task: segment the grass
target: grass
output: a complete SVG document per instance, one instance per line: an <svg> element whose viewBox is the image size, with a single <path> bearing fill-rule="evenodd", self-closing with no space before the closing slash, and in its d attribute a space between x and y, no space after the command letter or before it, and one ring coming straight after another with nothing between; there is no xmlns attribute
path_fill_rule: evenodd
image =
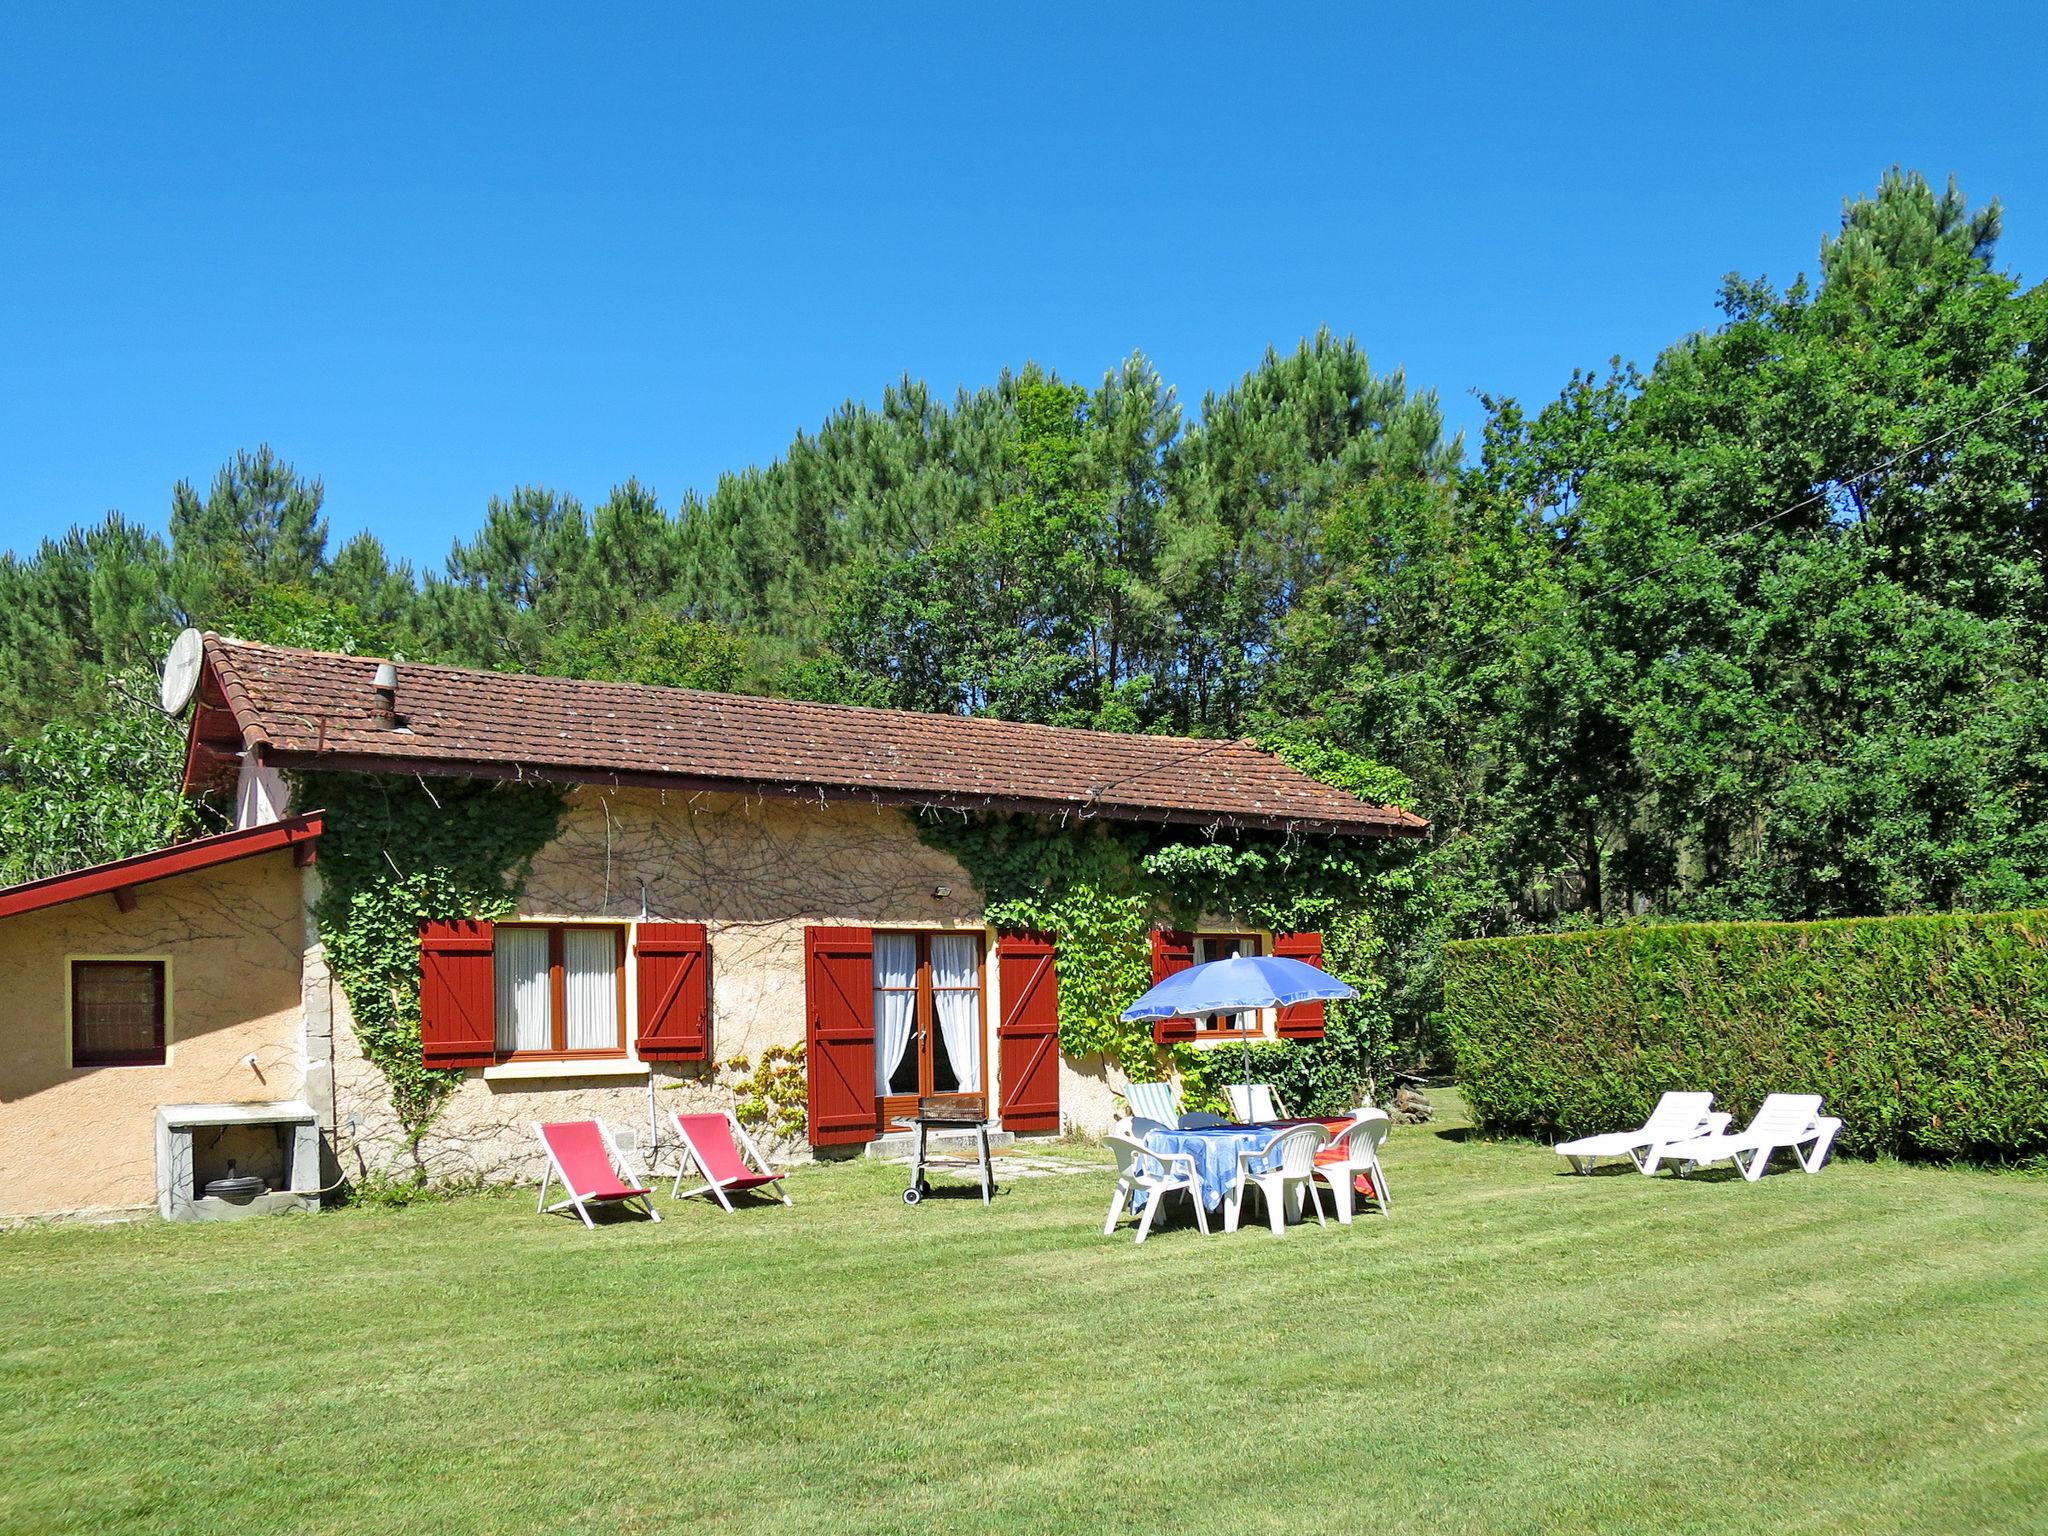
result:
<svg viewBox="0 0 2048 1536"><path fill-rule="evenodd" d="M1387 1157L1397 1207L1392 1220L1203 1240L1178 1223L1141 1248L1099 1236L1107 1175L1022 1180L986 1212L971 1198L900 1204L901 1170L853 1164L799 1170L795 1210L666 1206L664 1223L581 1227L533 1215L530 1194L216 1227L37 1228L0 1238L0 1530L44 1532L756 1531L805 1532L1927 1532L2048 1530L2048 1179L1852 1162L1761 1182L1569 1176L1539 1147L1463 1139L1455 1121L1396 1133Z"/></svg>

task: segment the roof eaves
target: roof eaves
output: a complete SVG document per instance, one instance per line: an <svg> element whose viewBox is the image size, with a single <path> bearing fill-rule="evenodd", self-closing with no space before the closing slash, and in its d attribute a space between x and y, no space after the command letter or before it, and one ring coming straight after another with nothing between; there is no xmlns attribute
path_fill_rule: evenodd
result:
<svg viewBox="0 0 2048 1536"><path fill-rule="evenodd" d="M234 643L209 630L203 638L206 654L212 663L225 700L244 739L245 749L272 745L277 738L265 722L247 686L243 681L233 659Z"/></svg>
<svg viewBox="0 0 2048 1536"><path fill-rule="evenodd" d="M279 821L235 830L0 889L0 919L26 913L231 862L255 855L317 840L324 829L324 811L314 810Z"/></svg>
<svg viewBox="0 0 2048 1536"><path fill-rule="evenodd" d="M1359 801L1360 815L1339 817L1285 812L1228 811L1196 807L1167 807L1138 802L1069 800L1053 797L1037 798L767 778L748 778L583 766L345 751L311 752L288 749L266 753L266 760L277 767L307 771L377 773L634 788L659 788L816 801L850 802L964 812L1009 811L1048 816L1358 837L1424 836L1428 823L1410 813Z"/></svg>

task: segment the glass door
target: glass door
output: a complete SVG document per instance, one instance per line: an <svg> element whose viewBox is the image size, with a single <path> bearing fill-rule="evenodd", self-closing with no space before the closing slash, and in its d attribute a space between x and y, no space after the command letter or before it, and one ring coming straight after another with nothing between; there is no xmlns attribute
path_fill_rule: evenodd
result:
<svg viewBox="0 0 2048 1536"><path fill-rule="evenodd" d="M893 1118L914 1113L920 1096L936 1093L984 1094L983 1053L985 1006L982 936L974 933L880 932L874 934L874 1012L876 1035L876 1092L883 1131Z"/></svg>

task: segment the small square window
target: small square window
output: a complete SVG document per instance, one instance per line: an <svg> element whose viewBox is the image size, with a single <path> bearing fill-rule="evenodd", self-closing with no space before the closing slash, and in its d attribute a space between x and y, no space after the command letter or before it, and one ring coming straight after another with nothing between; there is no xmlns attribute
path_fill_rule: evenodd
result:
<svg viewBox="0 0 2048 1536"><path fill-rule="evenodd" d="M74 1068L134 1065L163 1065L166 1060L165 1011L165 963L160 960L134 961L72 961L71 1036Z"/></svg>

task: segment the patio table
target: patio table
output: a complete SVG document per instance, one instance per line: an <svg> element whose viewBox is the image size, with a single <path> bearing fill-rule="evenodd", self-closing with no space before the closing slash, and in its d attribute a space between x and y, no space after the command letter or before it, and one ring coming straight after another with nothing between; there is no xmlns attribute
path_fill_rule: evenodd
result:
<svg viewBox="0 0 2048 1536"><path fill-rule="evenodd" d="M1204 1204L1211 1210L1220 1208L1225 1194L1236 1179L1239 1150L1261 1151L1286 1127L1255 1125L1234 1125L1185 1129L1159 1129L1146 1138L1147 1149L1159 1153L1185 1154L1193 1159L1201 1185ZM1142 1209L1142 1205L1134 1198L1133 1209Z"/></svg>
<svg viewBox="0 0 2048 1536"><path fill-rule="evenodd" d="M1186 1154L1194 1160L1206 1208L1218 1210L1237 1175L1239 1149L1261 1151L1283 1132L1302 1125L1321 1125L1335 1134L1350 1125L1350 1118L1294 1118L1269 1122L1153 1131L1145 1140L1146 1147L1153 1152ZM1141 1189L1134 1194L1132 1210L1142 1210L1145 1194Z"/></svg>

